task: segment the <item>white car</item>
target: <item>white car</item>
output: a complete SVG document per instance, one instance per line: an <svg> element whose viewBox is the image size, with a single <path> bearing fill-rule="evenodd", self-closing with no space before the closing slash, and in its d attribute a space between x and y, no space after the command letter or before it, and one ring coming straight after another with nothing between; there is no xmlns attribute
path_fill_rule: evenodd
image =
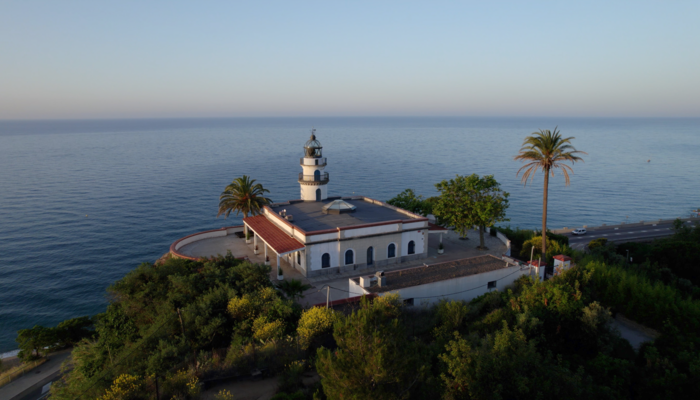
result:
<svg viewBox="0 0 700 400"><path fill-rule="evenodd" d="M585 228L578 228L572 231L573 236L574 235L583 235L587 232Z"/></svg>

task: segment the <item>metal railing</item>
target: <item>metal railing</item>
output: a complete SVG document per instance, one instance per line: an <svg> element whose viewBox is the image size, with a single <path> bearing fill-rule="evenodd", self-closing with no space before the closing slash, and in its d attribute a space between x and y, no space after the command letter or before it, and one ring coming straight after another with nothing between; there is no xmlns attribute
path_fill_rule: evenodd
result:
<svg viewBox="0 0 700 400"><path fill-rule="evenodd" d="M303 173L299 173L299 181L312 182L327 182L329 179L329 174L327 173L322 173L315 175L304 175Z"/></svg>
<svg viewBox="0 0 700 400"><path fill-rule="evenodd" d="M328 159L324 158L307 158L303 157L301 158L300 159L300 165L317 165L321 166L326 165ZM309 161L315 161L313 162L307 162Z"/></svg>

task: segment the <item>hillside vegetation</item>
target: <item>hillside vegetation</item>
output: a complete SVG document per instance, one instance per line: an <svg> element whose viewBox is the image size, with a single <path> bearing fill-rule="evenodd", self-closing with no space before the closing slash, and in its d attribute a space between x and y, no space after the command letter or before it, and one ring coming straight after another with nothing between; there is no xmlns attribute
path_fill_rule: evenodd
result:
<svg viewBox="0 0 700 400"><path fill-rule="evenodd" d="M276 399L457 399L560 398L647 399L690 398L700 392L700 302L676 285L647 274L647 269L620 263L615 249L604 245L589 254L574 254L576 267L543 283L524 277L504 292L493 291L468 303L444 301L432 307L407 306L395 295L362 302L343 312L320 308L305 310L270 284L269 268L226 256L204 261L172 259L160 265L144 263L109 288L111 302L105 313L94 317L94 333L82 339L73 350L74 369L51 389L53 399L153 399L157 380L161 398L197 399L208 384L218 380L236 380L258 372L280 375L281 387ZM611 317L619 312L662 333L659 338L635 351L610 325ZM302 375L315 369L322 381L309 387L302 385Z"/></svg>

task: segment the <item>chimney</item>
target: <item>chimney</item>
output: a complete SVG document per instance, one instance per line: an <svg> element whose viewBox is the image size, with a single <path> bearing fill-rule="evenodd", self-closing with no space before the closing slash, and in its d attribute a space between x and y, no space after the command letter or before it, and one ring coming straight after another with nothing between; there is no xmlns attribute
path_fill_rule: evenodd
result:
<svg viewBox="0 0 700 400"><path fill-rule="evenodd" d="M383 287L387 285L386 278L383 271L377 271L375 274L377 281L379 287Z"/></svg>
<svg viewBox="0 0 700 400"><path fill-rule="evenodd" d="M359 280L360 282L360 286L364 288L370 287L371 276L360 276Z"/></svg>

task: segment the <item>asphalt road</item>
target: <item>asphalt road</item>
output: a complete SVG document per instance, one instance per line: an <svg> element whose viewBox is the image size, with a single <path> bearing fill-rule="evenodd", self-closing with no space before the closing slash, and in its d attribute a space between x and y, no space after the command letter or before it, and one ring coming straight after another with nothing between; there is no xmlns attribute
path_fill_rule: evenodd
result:
<svg viewBox="0 0 700 400"><path fill-rule="evenodd" d="M572 248L580 250L586 249L584 248L591 240L599 238L607 238L608 241L620 243L638 241L647 241L659 238L673 235L674 232L672 223L662 223L660 224L634 224L606 227L589 228L585 235L577 236L568 233L565 235L569 237L569 243ZM697 222L685 224L696 226Z"/></svg>

